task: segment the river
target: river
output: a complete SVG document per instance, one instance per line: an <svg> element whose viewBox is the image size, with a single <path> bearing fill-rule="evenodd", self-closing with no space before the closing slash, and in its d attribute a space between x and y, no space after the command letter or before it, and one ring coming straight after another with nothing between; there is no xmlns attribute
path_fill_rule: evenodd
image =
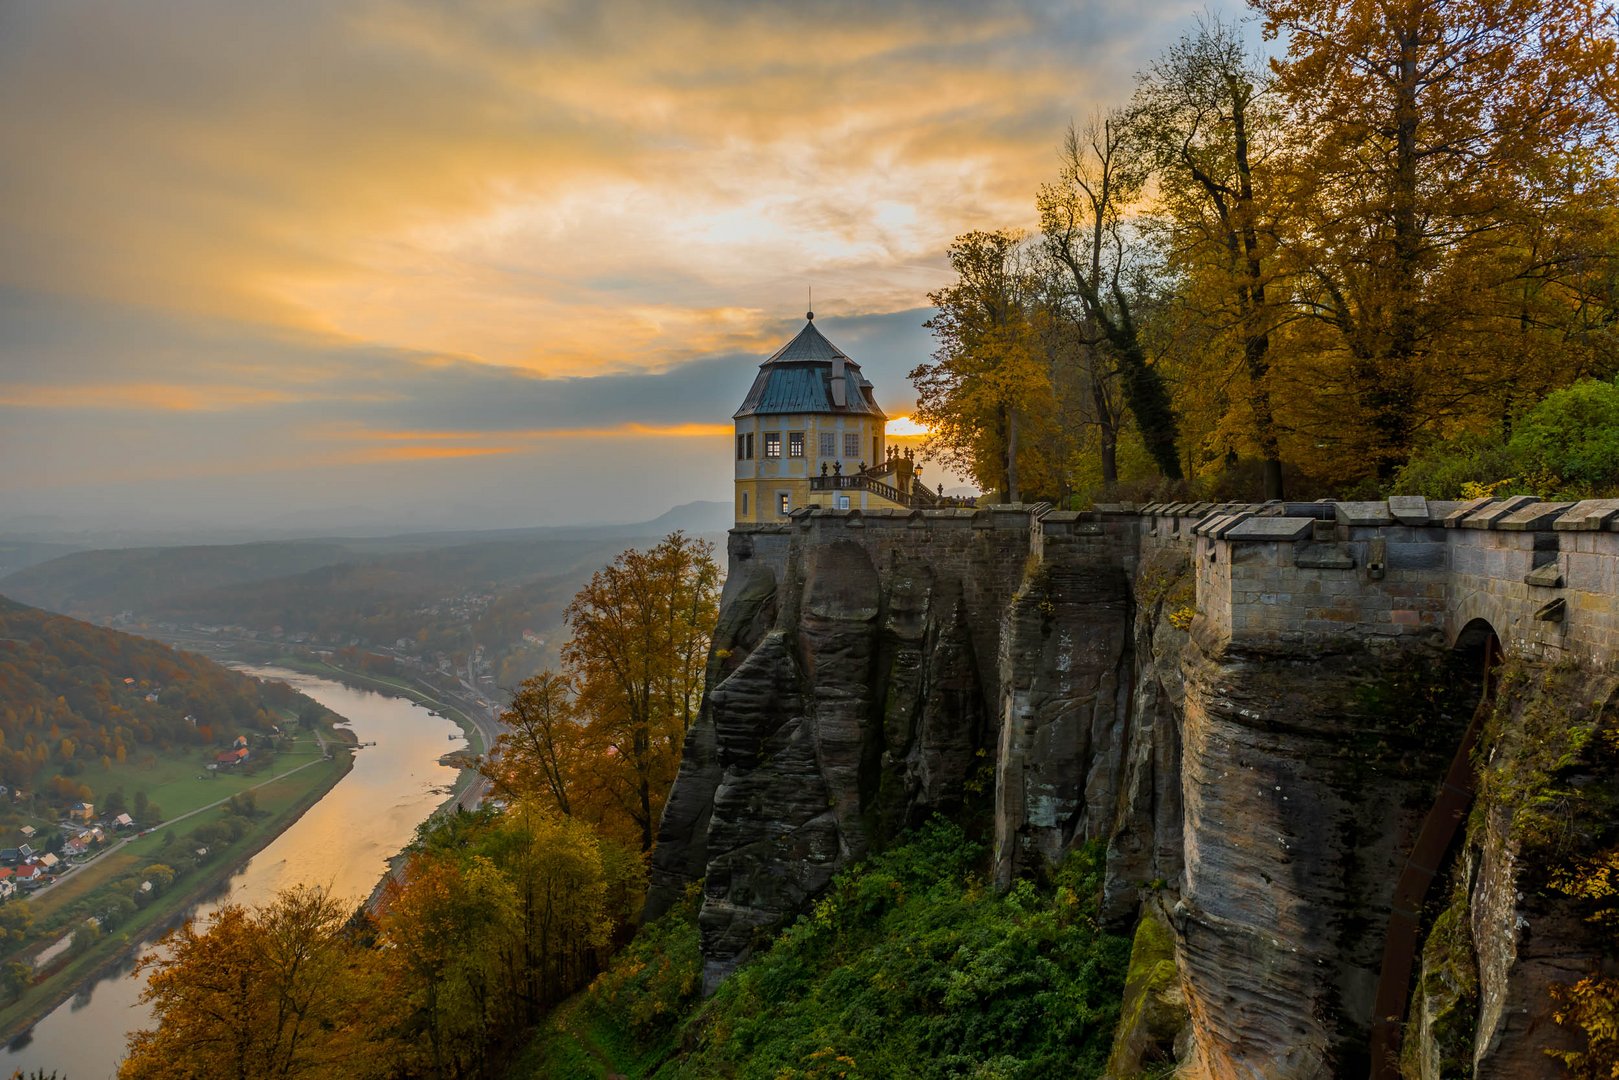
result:
<svg viewBox="0 0 1619 1080"><path fill-rule="evenodd" d="M283 680L347 719L359 742L377 744L358 751L353 770L302 817L238 870L221 889L221 895L190 910L193 917L203 919L225 899L245 904L263 902L285 886L316 882L357 903L366 897L386 870L386 860L412 839L416 828L444 799L443 789L454 783L457 771L437 764L439 755L467 746L455 724L407 700L349 688L335 682L280 669L244 668L248 673ZM13 1070L56 1070L63 1080L100 1080L115 1076L128 1032L150 1025L150 1011L138 1001L142 983L129 976L133 958L116 973L85 988L0 1053L0 1076L10 1076Z"/></svg>

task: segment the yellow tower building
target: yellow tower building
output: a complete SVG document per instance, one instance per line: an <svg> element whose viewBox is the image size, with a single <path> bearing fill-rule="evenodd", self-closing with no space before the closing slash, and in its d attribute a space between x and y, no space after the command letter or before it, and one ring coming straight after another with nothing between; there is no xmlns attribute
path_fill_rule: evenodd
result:
<svg viewBox="0 0 1619 1080"><path fill-rule="evenodd" d="M940 501L914 481L914 466L909 456L889 453L885 433L886 416L874 401L872 384L862 376L859 365L820 333L809 312L806 326L789 342L763 362L743 405L735 412L735 507L737 524L781 522L796 508L812 506L863 510L935 505Z"/></svg>

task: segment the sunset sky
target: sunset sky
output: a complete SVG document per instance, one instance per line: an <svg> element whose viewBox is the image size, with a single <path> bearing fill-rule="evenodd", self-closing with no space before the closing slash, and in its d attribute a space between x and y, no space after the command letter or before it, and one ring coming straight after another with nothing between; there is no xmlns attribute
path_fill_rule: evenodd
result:
<svg viewBox="0 0 1619 1080"><path fill-rule="evenodd" d="M1130 94L1133 74L1210 7L1199 0L894 4L255 0L11 0L0 7L0 531L56 524L471 527L649 518L682 501L730 498L729 421L760 359L797 331L811 285L820 328L865 366L890 417L911 408L907 371L931 351L926 293L948 281L943 250L963 230L1032 225L1035 186L1051 175L1064 126Z"/></svg>

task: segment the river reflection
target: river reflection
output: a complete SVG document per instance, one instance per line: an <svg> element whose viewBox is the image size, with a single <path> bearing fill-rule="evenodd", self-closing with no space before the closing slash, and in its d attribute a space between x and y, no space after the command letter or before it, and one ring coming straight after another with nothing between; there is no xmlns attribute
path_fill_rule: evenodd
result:
<svg viewBox="0 0 1619 1080"><path fill-rule="evenodd" d="M442 790L455 782L456 770L436 764L438 756L467 744L447 742L446 734L460 731L452 722L406 700L350 688L323 679L275 668L243 668L247 673L283 680L347 719L359 741L377 743L358 752L353 770L328 794L223 885L219 896L192 909L193 916L203 920L225 898L245 904L260 903L285 886L318 882L356 903L368 895L386 869L386 859L410 841L417 826L444 800ZM115 1076L128 1032L150 1024L150 1011L138 1002L142 983L130 976L133 958L118 973L81 991L0 1053L0 1077L18 1070L55 1070L66 1080L99 1080Z"/></svg>

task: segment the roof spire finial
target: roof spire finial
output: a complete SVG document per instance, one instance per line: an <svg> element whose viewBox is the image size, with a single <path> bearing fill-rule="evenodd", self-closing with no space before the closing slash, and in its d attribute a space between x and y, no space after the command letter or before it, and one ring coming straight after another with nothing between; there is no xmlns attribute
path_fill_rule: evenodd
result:
<svg viewBox="0 0 1619 1080"><path fill-rule="evenodd" d="M808 290L809 302L806 317L808 321L813 322L814 315L813 308L813 287L808 285Z"/></svg>

